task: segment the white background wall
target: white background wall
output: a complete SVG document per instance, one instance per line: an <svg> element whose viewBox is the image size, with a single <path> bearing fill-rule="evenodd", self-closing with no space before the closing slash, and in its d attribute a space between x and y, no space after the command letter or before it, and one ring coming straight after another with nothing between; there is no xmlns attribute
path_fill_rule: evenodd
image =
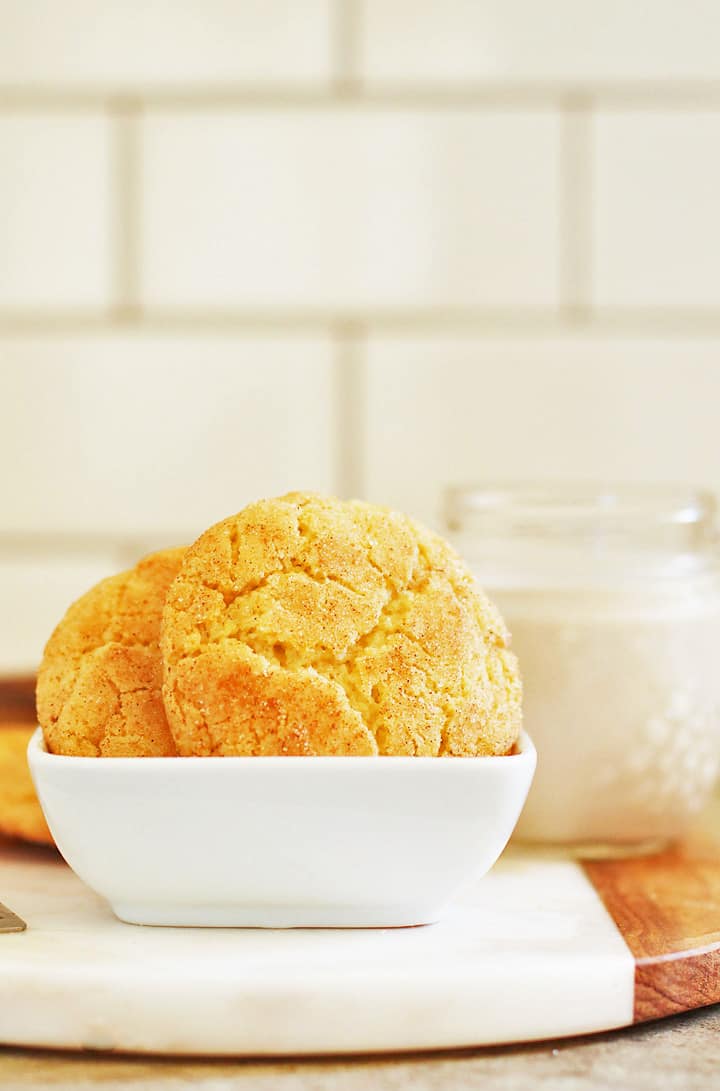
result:
<svg viewBox="0 0 720 1091"><path fill-rule="evenodd" d="M0 671L31 667L58 612L88 583L159 544L186 539L256 496L305 486L364 496L436 520L443 485L456 480L550 476L687 481L720 489L720 5L714 0L272 0L0 0L0 609L11 622L0 627Z"/></svg>

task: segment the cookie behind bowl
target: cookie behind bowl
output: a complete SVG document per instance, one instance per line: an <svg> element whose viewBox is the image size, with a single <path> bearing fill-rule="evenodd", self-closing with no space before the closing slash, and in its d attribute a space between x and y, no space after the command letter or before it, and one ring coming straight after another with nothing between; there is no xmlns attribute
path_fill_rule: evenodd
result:
<svg viewBox="0 0 720 1091"><path fill-rule="evenodd" d="M2 722L0 726L0 835L8 836L50 845L54 843L35 793L28 766L26 754L29 740L35 729L34 725L24 722Z"/></svg>
<svg viewBox="0 0 720 1091"><path fill-rule="evenodd" d="M162 671L158 645L160 620L167 590L178 570L184 554L183 547L150 554L130 570L101 581L70 607L46 645L36 687L38 715L48 749L53 753L80 756L174 756L176 749L168 726L161 695Z"/></svg>

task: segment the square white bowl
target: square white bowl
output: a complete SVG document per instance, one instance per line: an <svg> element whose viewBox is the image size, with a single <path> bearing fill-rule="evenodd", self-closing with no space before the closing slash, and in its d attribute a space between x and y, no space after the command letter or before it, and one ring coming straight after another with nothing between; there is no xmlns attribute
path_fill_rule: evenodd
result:
<svg viewBox="0 0 720 1091"><path fill-rule="evenodd" d="M28 760L41 804L55 841L69 865L88 886L108 900L119 919L136 924L188 926L322 927L389 927L433 923L464 884L485 874L503 851L522 810L536 766L536 749L524 732L516 754L499 757L345 757L97 758L60 756L48 753L39 727L29 743Z"/></svg>

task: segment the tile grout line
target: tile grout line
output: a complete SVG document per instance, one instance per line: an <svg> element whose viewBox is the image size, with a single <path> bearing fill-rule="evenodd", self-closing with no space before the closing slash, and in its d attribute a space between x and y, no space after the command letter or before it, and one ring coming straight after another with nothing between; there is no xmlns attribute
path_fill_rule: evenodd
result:
<svg viewBox="0 0 720 1091"><path fill-rule="evenodd" d="M592 103L587 97L573 96L566 101L561 115L560 186L559 291L561 316L570 324L588 323L591 315L592 302Z"/></svg>
<svg viewBox="0 0 720 1091"><path fill-rule="evenodd" d="M334 344L334 402L333 406L334 424L334 489L341 498L365 498L365 459L366 415L365 358L366 332L360 323L337 323L333 330Z"/></svg>
<svg viewBox="0 0 720 1091"><path fill-rule="evenodd" d="M123 324L131 322L139 317L141 284L139 247L140 241L140 173L141 169L140 128L143 107L136 100L118 100L108 107L109 120L113 135L113 153L111 187L112 289L111 319L116 323Z"/></svg>
<svg viewBox="0 0 720 1091"><path fill-rule="evenodd" d="M62 552L67 556L74 554L95 554L122 549L137 557L147 545L147 551L152 548L152 542L161 536L157 533L138 531L96 532L45 530L18 531L14 530L0 530L0 560L31 560L36 557L55 552ZM167 541L177 540L187 531L185 530L161 534L163 544Z"/></svg>
<svg viewBox="0 0 720 1091"><path fill-rule="evenodd" d="M139 309L132 313L103 309L95 311L0 310L0 337L48 336L122 332L140 337L192 334L212 336L266 335L280 338L310 332L331 336L338 331L353 330L359 338L372 331L387 336L410 336L442 334L466 335L479 338L512 337L554 337L578 333L578 320L571 310L556 308L529 309L522 307L501 309L484 308L420 308L416 310L371 310L357 313L328 310L242 309L228 310L186 309L171 311ZM593 308L583 320L582 333L589 337L622 336L651 336L720 337L720 307L665 307Z"/></svg>
<svg viewBox="0 0 720 1091"><path fill-rule="evenodd" d="M332 79L330 92L343 103L348 99L356 99L361 92L359 71L360 13L360 0L332 0L331 55Z"/></svg>
<svg viewBox="0 0 720 1091"><path fill-rule="evenodd" d="M537 110L562 109L569 99L591 99L602 110L668 110L712 112L720 111L720 80L697 84L674 83L605 85L590 82L586 84L497 82L444 84L430 82L366 85L360 75L361 23L358 0L348 0L347 9L337 0L330 42L332 77L328 87L251 83L159 87L139 84L126 93L100 85L84 88L35 88L20 85L0 87L0 114L19 112L79 112L111 110L124 101L159 110L228 109L330 109L342 107L388 109L502 109Z"/></svg>

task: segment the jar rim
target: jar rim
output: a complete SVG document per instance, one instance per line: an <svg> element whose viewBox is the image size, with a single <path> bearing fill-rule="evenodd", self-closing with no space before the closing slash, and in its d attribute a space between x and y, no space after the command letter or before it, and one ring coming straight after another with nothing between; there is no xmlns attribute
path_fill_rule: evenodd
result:
<svg viewBox="0 0 720 1091"><path fill-rule="evenodd" d="M472 482L447 486L444 495L444 513L447 525L452 529L459 529L468 518L519 518L525 523L559 523L567 527L600 526L608 531L614 527L630 532L633 528L686 528L715 539L718 508L716 497L710 490L681 484L663 483L635 483L604 481L557 480L535 480Z"/></svg>

